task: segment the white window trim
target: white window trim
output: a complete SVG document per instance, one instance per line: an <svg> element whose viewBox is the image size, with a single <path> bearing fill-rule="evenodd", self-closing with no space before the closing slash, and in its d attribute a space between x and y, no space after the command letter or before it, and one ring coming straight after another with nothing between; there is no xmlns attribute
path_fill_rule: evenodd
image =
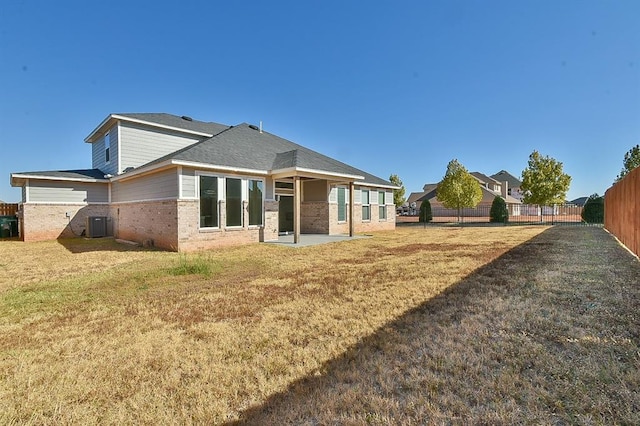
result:
<svg viewBox="0 0 640 426"><path fill-rule="evenodd" d="M386 191L377 190L378 200L378 218L380 222L387 221L387 215L388 217L386 205L387 207L387 195ZM384 198L383 203L380 203L379 199L380 193L384 194ZM384 219L380 214L380 209L383 209L384 213Z"/></svg>
<svg viewBox="0 0 640 426"><path fill-rule="evenodd" d="M369 209L369 217L368 219L364 219L364 215L361 216L361 221L364 222L370 222L371 220L371 191L368 189L361 189L361 194L367 191L368 195L368 204L365 204L363 198L365 198L361 195L361 200L362 210L364 213L364 208L366 205Z"/></svg>
<svg viewBox="0 0 640 426"><path fill-rule="evenodd" d="M224 176L218 174L196 171L196 175L195 190L198 202L198 227L199 231L205 231L218 230L222 229L221 225L220 202L224 197L221 197L223 194L221 186L225 186L222 184ZM201 176L212 177L217 177L218 193L218 199L217 203L218 215L218 227L202 227L200 221L201 213L200 184L200 180Z"/></svg>
<svg viewBox="0 0 640 426"><path fill-rule="evenodd" d="M244 186L246 189L246 195L247 209L250 201L249 198L249 181L253 180L262 182L262 197L261 220L261 224L257 225L254 224L252 225L248 223L246 228L253 229L259 229L263 227L265 223L265 212L266 190L266 180L263 178L255 178L249 177L245 179L246 183Z"/></svg>
<svg viewBox="0 0 640 426"><path fill-rule="evenodd" d="M240 211L241 219L241 225L236 225L230 226L225 223L224 230L225 229L234 230L241 229L245 228L244 217L244 210L246 206L246 193L245 184L246 180L241 176L228 176L224 176L224 194L223 198L225 202L225 209L227 208L227 195L226 191L227 183L227 179L240 180L241 197L241 207ZM225 210L225 222L226 223L227 215Z"/></svg>
<svg viewBox="0 0 640 426"><path fill-rule="evenodd" d="M337 185L336 188L336 203L338 206L338 213L337 222L340 224L348 223L349 213L347 209L348 209L349 205L349 189L347 186L341 185ZM340 220L339 215L339 210L340 206L339 201L339 192L340 188L345 190L345 218L344 220Z"/></svg>
<svg viewBox="0 0 640 426"><path fill-rule="evenodd" d="M195 194L198 201L198 225L200 231L206 231L228 229L228 230L251 229L259 229L263 227L265 222L266 181L265 177L258 176L228 175L196 170L195 173ZM218 181L218 227L200 227L200 176L216 177ZM242 225L238 226L229 226L221 224L221 217L220 202L224 200L226 205L227 196L226 189L226 179L239 179L241 183ZM261 181L263 185L262 204L262 223L259 225L250 225L244 222L244 211L247 207L249 202L248 195L249 192L248 187L250 180ZM225 221L226 219L226 210L225 212Z"/></svg>

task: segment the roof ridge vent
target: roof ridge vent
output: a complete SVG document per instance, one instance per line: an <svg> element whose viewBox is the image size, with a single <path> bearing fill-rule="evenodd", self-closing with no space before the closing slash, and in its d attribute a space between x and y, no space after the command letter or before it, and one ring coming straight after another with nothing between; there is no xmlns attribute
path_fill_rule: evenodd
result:
<svg viewBox="0 0 640 426"><path fill-rule="evenodd" d="M260 130L259 127L252 124L251 123L248 127L254 130L258 131Z"/></svg>
<svg viewBox="0 0 640 426"><path fill-rule="evenodd" d="M186 121L190 121L190 122L194 120L191 117L183 115L181 118Z"/></svg>

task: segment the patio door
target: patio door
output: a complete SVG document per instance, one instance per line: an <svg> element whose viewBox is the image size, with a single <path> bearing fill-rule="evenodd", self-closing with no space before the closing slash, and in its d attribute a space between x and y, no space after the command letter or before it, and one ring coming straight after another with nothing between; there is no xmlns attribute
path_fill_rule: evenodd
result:
<svg viewBox="0 0 640 426"><path fill-rule="evenodd" d="M278 213L279 219L279 234L288 234L293 232L294 228L294 197L289 195L278 195L279 202L279 209Z"/></svg>

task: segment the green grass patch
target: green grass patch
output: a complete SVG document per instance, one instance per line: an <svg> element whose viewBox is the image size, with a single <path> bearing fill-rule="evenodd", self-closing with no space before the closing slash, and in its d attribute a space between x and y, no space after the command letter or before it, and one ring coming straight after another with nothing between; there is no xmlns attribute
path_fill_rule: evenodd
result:
<svg viewBox="0 0 640 426"><path fill-rule="evenodd" d="M174 276L195 275L200 275L208 278L221 272L223 268L221 264L209 257L198 255L191 255L181 254L176 265L166 269L167 273Z"/></svg>

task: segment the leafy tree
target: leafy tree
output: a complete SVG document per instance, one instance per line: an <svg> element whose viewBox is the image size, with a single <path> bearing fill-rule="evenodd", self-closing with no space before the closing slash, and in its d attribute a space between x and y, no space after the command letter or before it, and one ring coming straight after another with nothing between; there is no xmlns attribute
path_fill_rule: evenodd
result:
<svg viewBox="0 0 640 426"><path fill-rule="evenodd" d="M523 200L525 204L533 204L541 206L550 206L556 204L561 204L565 202L566 195L571 181L571 177L563 172L563 164L548 156L542 157L538 151L533 151L529 157L528 166L522 173L522 182L521 189L524 195Z"/></svg>
<svg viewBox="0 0 640 426"><path fill-rule="evenodd" d="M584 206L581 215L583 220L588 223L604 223L604 197L600 196L596 193L589 197Z"/></svg>
<svg viewBox="0 0 640 426"><path fill-rule="evenodd" d="M490 211L490 222L501 223L507 223L509 218L509 214L507 206L505 200L500 196L496 196L493 201Z"/></svg>
<svg viewBox="0 0 640 426"><path fill-rule="evenodd" d="M419 222L421 223L425 223L425 224L429 222L433 219L432 210L431 206L430 201L425 199L421 204L420 208L419 217Z"/></svg>
<svg viewBox="0 0 640 426"><path fill-rule="evenodd" d="M448 164L446 173L441 182L439 183L436 191L438 200L442 203L445 208L457 209L458 213L458 221L461 221L461 212L463 208L475 208L482 198L482 191L479 182L468 172L464 166L455 159Z"/></svg>
<svg viewBox="0 0 640 426"><path fill-rule="evenodd" d="M389 181L396 186L400 187L400 189L393 190L394 198L394 202L397 208L403 205L405 201L405 188L402 181L397 174L393 174L389 176Z"/></svg>
<svg viewBox="0 0 640 426"><path fill-rule="evenodd" d="M630 149L624 156L623 164L623 168L620 173L617 177L614 183L618 182L623 178L631 171L636 168L640 166L640 145L636 145L636 146Z"/></svg>

